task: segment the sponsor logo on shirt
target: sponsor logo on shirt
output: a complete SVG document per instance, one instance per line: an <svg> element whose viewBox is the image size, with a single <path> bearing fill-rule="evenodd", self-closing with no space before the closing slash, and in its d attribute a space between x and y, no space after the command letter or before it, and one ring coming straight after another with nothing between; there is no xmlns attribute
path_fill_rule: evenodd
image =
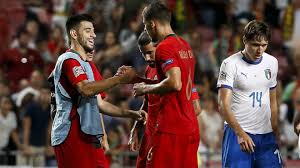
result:
<svg viewBox="0 0 300 168"><path fill-rule="evenodd" d="M162 68L164 68L164 67L173 63L173 59L169 59L164 63L162 64Z"/></svg>
<svg viewBox="0 0 300 168"><path fill-rule="evenodd" d="M271 78L271 70L270 69L266 69L264 70L266 79L270 80Z"/></svg>
<svg viewBox="0 0 300 168"><path fill-rule="evenodd" d="M80 66L75 66L74 68L73 66L73 70L72 68L74 76L77 77L82 74L86 74L85 73L82 67Z"/></svg>
<svg viewBox="0 0 300 168"><path fill-rule="evenodd" d="M197 88L192 88L192 92L195 93L197 92Z"/></svg>

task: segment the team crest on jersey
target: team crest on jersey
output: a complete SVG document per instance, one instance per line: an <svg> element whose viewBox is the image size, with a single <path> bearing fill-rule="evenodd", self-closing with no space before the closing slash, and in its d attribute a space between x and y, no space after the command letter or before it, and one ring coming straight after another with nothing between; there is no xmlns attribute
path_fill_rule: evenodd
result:
<svg viewBox="0 0 300 168"><path fill-rule="evenodd" d="M74 76L77 77L82 74L85 74L84 69L83 70L82 66L75 66L74 68L73 66L73 70L72 68Z"/></svg>
<svg viewBox="0 0 300 168"><path fill-rule="evenodd" d="M157 80L158 78L156 74L153 79L153 80Z"/></svg>
<svg viewBox="0 0 300 168"><path fill-rule="evenodd" d="M226 80L227 74L226 72L222 71L220 73L219 80Z"/></svg>
<svg viewBox="0 0 300 168"><path fill-rule="evenodd" d="M271 70L270 69L266 69L264 70L265 74L265 76L269 81L271 78Z"/></svg>

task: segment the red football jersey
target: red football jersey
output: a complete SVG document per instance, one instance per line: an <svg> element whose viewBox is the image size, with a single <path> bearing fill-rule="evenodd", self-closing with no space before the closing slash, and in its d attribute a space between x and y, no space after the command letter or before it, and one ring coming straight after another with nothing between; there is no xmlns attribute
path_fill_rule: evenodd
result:
<svg viewBox="0 0 300 168"><path fill-rule="evenodd" d="M147 111L148 115L147 119L146 128L145 132L149 135L153 135L152 134L154 131L156 123L159 110L160 106L160 95L156 94L147 94L146 97L145 97L148 103L147 106L148 107ZM152 68L149 66L147 66L146 69L145 76L147 79L156 80L157 78L157 72L156 68Z"/></svg>
<svg viewBox="0 0 300 168"><path fill-rule="evenodd" d="M169 133L184 134L193 134L196 130L194 123L195 123L196 117L193 106L192 99L192 92L194 76L194 72L195 60L191 48L187 42L180 37L175 35L170 35L158 44L155 57L157 66L158 80L161 81L165 79L165 73L170 69L174 67L179 67L181 71L181 75L182 87L180 91L175 92L171 92L163 95L160 102L161 105L158 124L158 131Z"/></svg>
<svg viewBox="0 0 300 168"><path fill-rule="evenodd" d="M81 81L85 80L89 80L88 79L84 69L77 60L73 59L67 59L69 60L65 60L62 67L62 74L60 79L60 83L61 83L63 87L67 92L70 96L70 97L75 98L79 96L79 94L77 90L76 89L76 84ZM95 63L89 62L93 71L95 80L102 80L102 77L94 64ZM100 93L101 97L103 98L105 97L105 93ZM75 110L76 110L75 106L73 106L71 111ZM72 112L71 113L71 115L76 113Z"/></svg>

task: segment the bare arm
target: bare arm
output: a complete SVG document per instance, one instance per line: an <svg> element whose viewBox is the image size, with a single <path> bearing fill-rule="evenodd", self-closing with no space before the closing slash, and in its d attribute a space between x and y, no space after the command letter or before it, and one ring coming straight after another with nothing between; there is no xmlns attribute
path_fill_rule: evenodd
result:
<svg viewBox="0 0 300 168"><path fill-rule="evenodd" d="M22 146L21 143L19 139L19 136L17 132L17 129L14 129L11 134L12 139L15 144L19 150L20 148L21 150Z"/></svg>
<svg viewBox="0 0 300 168"><path fill-rule="evenodd" d="M175 91L180 91L182 87L181 78L181 71L179 67L174 67L170 69L165 73L166 77L164 80L159 83L155 84L146 84L140 83L135 85L134 88L136 95L141 95L149 93L156 94L162 94Z"/></svg>
<svg viewBox="0 0 300 168"><path fill-rule="evenodd" d="M193 105L195 112L196 116L199 116L201 114L202 108L201 110L200 100L198 99L194 100L193 101Z"/></svg>
<svg viewBox="0 0 300 168"><path fill-rule="evenodd" d="M117 117L130 117L138 120L142 118L142 115L140 113L143 111L136 111L125 109L120 108L102 99L100 95L97 95L98 104L99 108L101 111L101 113L112 116Z"/></svg>
<svg viewBox="0 0 300 168"><path fill-rule="evenodd" d="M278 126L278 108L277 99L276 92L276 88L275 88L271 90L270 91L270 100L271 116L271 122L272 128L275 134L278 134L279 129Z"/></svg>
<svg viewBox="0 0 300 168"><path fill-rule="evenodd" d="M79 82L76 85L76 89L77 87L78 92L85 96L89 96L96 95L96 94L107 90L119 84L120 84L120 77L115 76L110 78L102 80L90 82L86 80Z"/></svg>
<svg viewBox="0 0 300 168"><path fill-rule="evenodd" d="M137 76L135 80L134 78L134 81L131 83L139 83L143 82L147 84L156 84L160 82L157 80L153 80L144 78Z"/></svg>
<svg viewBox="0 0 300 168"><path fill-rule="evenodd" d="M208 138L207 140L206 131L206 127L200 114L197 118L198 118L199 129L201 134L200 138L202 143L207 147L209 148L210 146Z"/></svg>
<svg viewBox="0 0 300 168"><path fill-rule="evenodd" d="M232 90L230 89L224 88L220 88L219 91L219 106L220 112L221 112L224 119L234 131L238 136L245 134L244 130L241 127L234 116L232 111L231 110L231 106Z"/></svg>
<svg viewBox="0 0 300 168"><path fill-rule="evenodd" d="M29 140L30 132L31 122L32 122L30 117L24 117L23 121L23 125L24 133L23 132L24 136L23 138L24 144L25 146L29 146Z"/></svg>
<svg viewBox="0 0 300 168"><path fill-rule="evenodd" d="M241 127L230 108L231 106L232 90L230 89L224 88L220 88L219 91L219 104L220 112L221 112L224 119L233 130L236 134L238 138L238 143L239 143L242 150L249 152L249 153L254 152L254 149L255 145L251 138Z"/></svg>

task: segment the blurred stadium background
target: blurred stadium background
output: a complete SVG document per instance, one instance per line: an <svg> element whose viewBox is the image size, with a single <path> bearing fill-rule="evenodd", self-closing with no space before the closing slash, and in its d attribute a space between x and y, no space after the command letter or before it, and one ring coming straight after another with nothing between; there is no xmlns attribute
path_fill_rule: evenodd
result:
<svg viewBox="0 0 300 168"><path fill-rule="evenodd" d="M134 66L142 76L145 66L144 61L137 47L137 38L143 29L141 14L143 7L151 0L0 0L0 98L0 166L41 166L56 167L53 151L49 145L49 132L48 127L51 123L49 116L49 91L46 79L54 66L58 56L68 48L64 27L67 17L72 14L85 13L91 14L95 18L96 44L95 61L104 78L114 75L118 67L124 64ZM173 12L172 25L176 32L187 40L192 47L197 60L195 81L201 100L203 111L201 115L201 144L199 148L199 167L220 167L220 145L222 138L222 130L223 122L216 105L216 97L217 91L215 85L220 64L225 57L244 48L241 37L243 28L248 21L255 19L267 22L272 27L272 39L269 45L267 52L277 58L279 62L278 83L278 100L280 108L281 140L281 153L287 167L300 167L300 163L297 151L297 137L293 132L292 120L295 112L300 110L300 99L293 94L300 85L300 0L164 0ZM111 150L106 154L112 168L125 167L134 167L137 153L128 151L127 145L129 133L132 121L127 119L113 118L105 116L105 123ZM125 108L138 109L142 102L142 98L133 98L131 85L123 85L108 91L106 99L110 102ZM28 144L36 149L33 153L22 146L24 139L28 139ZM35 161L31 163L26 159L29 155L35 157Z"/></svg>

